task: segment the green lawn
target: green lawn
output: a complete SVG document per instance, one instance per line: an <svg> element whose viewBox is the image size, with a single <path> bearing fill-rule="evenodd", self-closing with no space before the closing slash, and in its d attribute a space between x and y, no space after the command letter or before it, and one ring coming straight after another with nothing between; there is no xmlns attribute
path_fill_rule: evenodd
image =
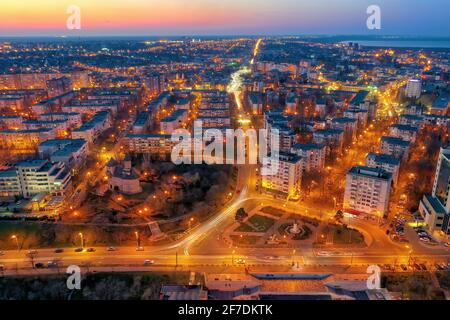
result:
<svg viewBox="0 0 450 320"><path fill-rule="evenodd" d="M255 231L262 232L266 232L274 225L275 221L274 219L264 216L256 214L249 218L248 222L252 224L256 229Z"/></svg>
<svg viewBox="0 0 450 320"><path fill-rule="evenodd" d="M238 227L233 231L238 232L255 232L255 231L251 226L246 223L241 223L239 227Z"/></svg>
<svg viewBox="0 0 450 320"><path fill-rule="evenodd" d="M251 246L256 244L261 238L262 237L256 236L243 236L231 235L230 237L234 244L235 245L240 246L238 245L245 246Z"/></svg>
<svg viewBox="0 0 450 320"><path fill-rule="evenodd" d="M333 241L336 244L360 244L364 243L364 236L358 231L354 229L346 228L343 227L343 226L339 226L334 230Z"/></svg>

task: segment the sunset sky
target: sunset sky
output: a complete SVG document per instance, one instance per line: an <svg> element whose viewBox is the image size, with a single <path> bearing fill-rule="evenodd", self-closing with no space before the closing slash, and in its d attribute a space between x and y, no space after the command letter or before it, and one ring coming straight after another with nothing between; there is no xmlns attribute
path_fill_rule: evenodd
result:
<svg viewBox="0 0 450 320"><path fill-rule="evenodd" d="M450 0L271 0L2 0L0 7L0 36L58 35L200 35L315 34L388 34L450 36L450 26L448 19L450 8ZM380 5L382 12L382 31L371 31L366 28L366 8L372 4ZM72 4L81 7L81 31L66 30L67 7Z"/></svg>

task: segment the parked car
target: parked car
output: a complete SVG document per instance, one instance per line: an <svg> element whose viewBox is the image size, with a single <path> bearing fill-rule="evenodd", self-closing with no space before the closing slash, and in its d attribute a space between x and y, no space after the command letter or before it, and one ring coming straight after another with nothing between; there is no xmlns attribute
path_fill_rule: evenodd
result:
<svg viewBox="0 0 450 320"><path fill-rule="evenodd" d="M78 252L83 252L84 249L82 248L77 248L73 251Z"/></svg>
<svg viewBox="0 0 450 320"><path fill-rule="evenodd" d="M49 261L47 265L49 269L50 268L56 268L58 267L58 263L55 261Z"/></svg>
<svg viewBox="0 0 450 320"><path fill-rule="evenodd" d="M145 266L153 265L155 262L154 260L145 260L144 263Z"/></svg>
<svg viewBox="0 0 450 320"><path fill-rule="evenodd" d="M87 252L94 252L97 251L93 248L89 248L88 247Z"/></svg>
<svg viewBox="0 0 450 320"><path fill-rule="evenodd" d="M108 246L107 251L115 251L118 250L114 247L109 247Z"/></svg>
<svg viewBox="0 0 450 320"><path fill-rule="evenodd" d="M144 251L144 247L139 247L135 250L138 251Z"/></svg>
<svg viewBox="0 0 450 320"><path fill-rule="evenodd" d="M64 249L60 248L56 249L55 248L54 253L60 253L64 252Z"/></svg>
<svg viewBox="0 0 450 320"><path fill-rule="evenodd" d="M43 263L37 262L39 263L35 263L35 268L40 269L41 269L45 267Z"/></svg>

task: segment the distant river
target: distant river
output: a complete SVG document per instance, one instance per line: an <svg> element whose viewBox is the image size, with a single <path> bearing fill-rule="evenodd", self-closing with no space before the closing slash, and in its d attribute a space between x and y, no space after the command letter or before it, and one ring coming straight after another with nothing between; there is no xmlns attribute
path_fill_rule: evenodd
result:
<svg viewBox="0 0 450 320"><path fill-rule="evenodd" d="M362 46L376 47L380 47L415 48L450 48L450 40L435 41L433 40L429 41L425 40L411 40L413 41L405 40L372 40L374 41L366 40L359 41L357 40L353 40L351 41L344 41L344 43L352 42L360 44Z"/></svg>

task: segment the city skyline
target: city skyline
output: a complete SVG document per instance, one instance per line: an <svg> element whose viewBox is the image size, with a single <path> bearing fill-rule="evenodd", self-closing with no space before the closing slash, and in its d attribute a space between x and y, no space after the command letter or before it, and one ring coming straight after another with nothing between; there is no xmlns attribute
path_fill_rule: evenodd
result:
<svg viewBox="0 0 450 320"><path fill-rule="evenodd" d="M358 1L340 0L331 6L327 1L321 0L311 3L289 0L261 2L253 0L242 2L234 0L222 3L205 0L186 1L178 0L168 3L158 0L149 1L135 0L125 2L117 0L106 2L100 0L94 4L84 0L75 2L63 1L39 0L31 3L22 1L1 4L0 35L5 36L149 36L216 35L283 35L316 34L337 34L388 35L450 36L450 30L447 26L445 14L450 8L448 2L441 0L435 0L425 3L421 1L379 1L375 4L380 7L382 21L381 30L369 30L366 25L367 15L366 8L374 3L368 1ZM81 30L66 30L66 21L69 16L66 12L69 5L77 5L81 11Z"/></svg>

